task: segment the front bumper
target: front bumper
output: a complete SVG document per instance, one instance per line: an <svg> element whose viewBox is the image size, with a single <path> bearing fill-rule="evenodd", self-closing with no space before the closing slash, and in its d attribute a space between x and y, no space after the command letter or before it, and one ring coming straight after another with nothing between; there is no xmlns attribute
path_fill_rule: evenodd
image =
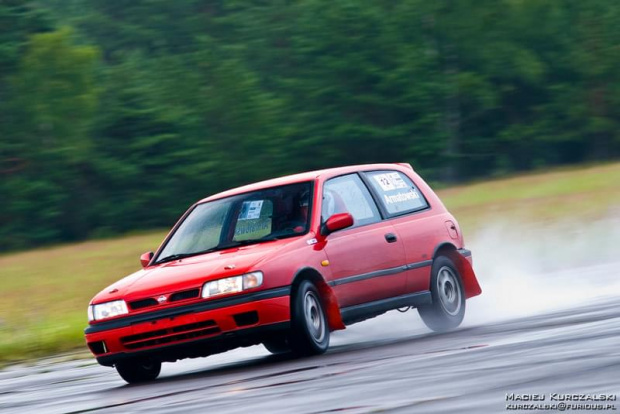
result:
<svg viewBox="0 0 620 414"><path fill-rule="evenodd" d="M122 359L141 357L150 357L162 361L174 361L182 358L205 356L242 346L257 344L277 331L288 328L290 320L290 286L216 300L198 302L193 304L134 315L90 325L85 331L87 344L101 365L111 366Z"/></svg>

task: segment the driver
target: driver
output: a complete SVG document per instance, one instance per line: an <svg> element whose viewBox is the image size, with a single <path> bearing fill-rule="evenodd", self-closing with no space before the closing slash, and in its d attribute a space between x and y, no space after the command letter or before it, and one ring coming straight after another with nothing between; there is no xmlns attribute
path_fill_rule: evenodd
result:
<svg viewBox="0 0 620 414"><path fill-rule="evenodd" d="M295 195L290 206L290 211L278 229L280 231L288 231L294 233L302 233L306 231L308 218L309 206L309 191L304 191Z"/></svg>

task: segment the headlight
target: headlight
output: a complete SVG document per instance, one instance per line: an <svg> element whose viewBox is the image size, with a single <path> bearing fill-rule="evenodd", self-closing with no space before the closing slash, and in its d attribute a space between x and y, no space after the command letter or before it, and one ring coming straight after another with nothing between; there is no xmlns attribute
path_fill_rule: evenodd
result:
<svg viewBox="0 0 620 414"><path fill-rule="evenodd" d="M124 300L115 301L99 304L89 306L88 313L89 321L98 320L109 318L129 313L128 312L128 308Z"/></svg>
<svg viewBox="0 0 620 414"><path fill-rule="evenodd" d="M216 280L205 283L202 290L202 297L207 298L229 293L236 293L261 286L263 281L263 273L259 271L243 275Z"/></svg>

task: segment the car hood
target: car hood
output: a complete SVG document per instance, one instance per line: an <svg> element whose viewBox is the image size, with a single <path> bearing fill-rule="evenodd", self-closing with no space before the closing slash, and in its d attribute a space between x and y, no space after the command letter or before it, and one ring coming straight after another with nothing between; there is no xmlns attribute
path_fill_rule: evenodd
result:
<svg viewBox="0 0 620 414"><path fill-rule="evenodd" d="M289 244L291 239L283 239L213 252L156 265L136 272L118 281L102 291L93 299L92 303L100 303L118 299L131 300L165 294L200 287L207 281L229 276L239 275L251 270L261 270L256 268L259 263L271 257Z"/></svg>

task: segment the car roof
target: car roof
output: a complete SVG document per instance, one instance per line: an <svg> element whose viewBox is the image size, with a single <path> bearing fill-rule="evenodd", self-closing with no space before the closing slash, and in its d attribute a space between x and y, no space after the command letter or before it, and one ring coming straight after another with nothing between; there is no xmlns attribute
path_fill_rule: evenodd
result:
<svg viewBox="0 0 620 414"><path fill-rule="evenodd" d="M271 179L250 184L239 187L215 194L200 200L199 203L232 196L244 193L263 189L273 187L315 180L319 178L329 178L335 176L361 171L388 169L402 169L403 167L412 169L411 165L404 163L385 163L381 164L369 164L346 166L312 171L294 174Z"/></svg>

